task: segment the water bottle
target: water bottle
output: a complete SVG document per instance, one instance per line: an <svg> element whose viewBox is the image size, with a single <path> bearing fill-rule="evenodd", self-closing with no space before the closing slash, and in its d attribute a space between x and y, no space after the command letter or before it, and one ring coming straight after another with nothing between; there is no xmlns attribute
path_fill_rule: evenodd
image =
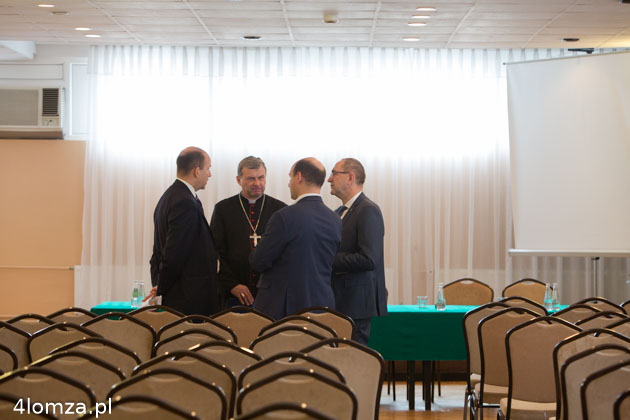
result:
<svg viewBox="0 0 630 420"><path fill-rule="evenodd" d="M446 308L446 302L444 297L443 284L444 283L439 283L438 286L437 296L436 299L435 306L438 311L444 311Z"/></svg>
<svg viewBox="0 0 630 420"><path fill-rule="evenodd" d="M547 283L546 285L544 299L544 306L547 311L551 311L553 306L552 304L552 300L551 285Z"/></svg>
<svg viewBox="0 0 630 420"><path fill-rule="evenodd" d="M139 289L138 298L139 306L141 306L144 299L146 295L145 294L144 283L145 282L141 281L139 283Z"/></svg>
<svg viewBox="0 0 630 420"><path fill-rule="evenodd" d="M132 294L131 299L131 307L134 308L138 308L140 305L139 293L140 291L140 286L138 281L134 281L133 284Z"/></svg>
<svg viewBox="0 0 630 420"><path fill-rule="evenodd" d="M552 307L553 311L558 311L560 307L559 297L558 292L558 283L553 283L552 288Z"/></svg>

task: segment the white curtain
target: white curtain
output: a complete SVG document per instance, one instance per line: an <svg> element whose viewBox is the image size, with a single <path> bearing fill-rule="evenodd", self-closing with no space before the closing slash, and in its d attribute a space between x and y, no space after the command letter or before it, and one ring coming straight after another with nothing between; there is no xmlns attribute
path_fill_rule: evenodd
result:
<svg viewBox="0 0 630 420"><path fill-rule="evenodd" d="M510 204L505 62L562 55L562 50L473 50L321 48L233 48L93 46L89 58L91 131L86 162L82 271L75 292L75 303L86 308L106 300L128 300L134 278L150 284L148 262L152 251L154 206L175 176L175 157L182 148L192 144L210 151L213 175L201 197L209 220L215 202L238 192L235 167L240 159L250 154L262 157L268 168L267 193L291 203L287 186L289 167L301 157L316 156L329 169L342 157L357 157L368 171L364 192L381 206L385 218L386 273L390 304L412 304L418 294L433 297L438 284L469 275L492 285L497 296L506 284L527 276L561 284L561 300L567 301L591 295L591 260L586 258L509 257L506 250L512 247L512 225ZM629 259L608 259L599 261L600 293L617 301L628 294ZM326 203L333 209L340 204L325 184L322 191Z"/></svg>

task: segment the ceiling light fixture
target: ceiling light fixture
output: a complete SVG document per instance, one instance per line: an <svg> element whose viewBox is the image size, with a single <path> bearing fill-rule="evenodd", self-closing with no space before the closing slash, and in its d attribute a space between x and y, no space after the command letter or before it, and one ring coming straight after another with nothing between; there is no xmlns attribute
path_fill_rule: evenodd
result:
<svg viewBox="0 0 630 420"><path fill-rule="evenodd" d="M417 27L425 26L428 25L424 22L410 22L409 21L408 26L412 26Z"/></svg>
<svg viewBox="0 0 630 420"><path fill-rule="evenodd" d="M52 10L51 15L60 16L67 15L70 13L67 11L53 11Z"/></svg>
<svg viewBox="0 0 630 420"><path fill-rule="evenodd" d="M579 38L572 37L569 37L561 39L565 42L577 42L581 39Z"/></svg>
<svg viewBox="0 0 630 420"><path fill-rule="evenodd" d="M405 37L401 40L408 42L415 42L420 41L420 38L416 37Z"/></svg>
<svg viewBox="0 0 630 420"><path fill-rule="evenodd" d="M38 7L45 8L51 8L55 7L55 5L49 4L39 4Z"/></svg>
<svg viewBox="0 0 630 420"><path fill-rule="evenodd" d="M101 36L102 35L94 34L86 34L85 37L92 38L100 38Z"/></svg>
<svg viewBox="0 0 630 420"><path fill-rule="evenodd" d="M242 37L245 40L260 40L262 38L261 36L253 35L246 35Z"/></svg>
<svg viewBox="0 0 630 420"><path fill-rule="evenodd" d="M88 27L77 27L73 29L76 29L74 30L81 31L88 31L92 29Z"/></svg>
<svg viewBox="0 0 630 420"><path fill-rule="evenodd" d="M421 11L432 12L438 10L434 7L429 7L421 6L416 8L416 11Z"/></svg>
<svg viewBox="0 0 630 420"><path fill-rule="evenodd" d="M432 16L426 15L412 15L412 19L430 19L431 17Z"/></svg>

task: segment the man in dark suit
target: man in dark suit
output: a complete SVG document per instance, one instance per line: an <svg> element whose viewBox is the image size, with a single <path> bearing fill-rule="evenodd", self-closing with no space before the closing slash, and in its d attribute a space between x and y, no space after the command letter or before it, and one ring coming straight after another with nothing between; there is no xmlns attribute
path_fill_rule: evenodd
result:
<svg viewBox="0 0 630 420"><path fill-rule="evenodd" d="M238 163L236 180L241 188L241 193L216 203L210 225L213 236L220 260L220 266L218 275L219 293L222 309L229 306L253 304L257 291L256 285L259 276L251 270L249 263L249 254L256 246L265 230L268 221L273 213L287 205L283 202L265 194L266 178L266 167L262 159L250 155Z"/></svg>
<svg viewBox="0 0 630 420"><path fill-rule="evenodd" d="M296 203L277 211L270 219L263 237L250 256L250 262L253 269L261 274L258 284L258 293L253 307L277 319L290 315L310 306L326 306L334 309L334 298L331 286L332 264L338 249L341 238L341 219L323 203L321 196L321 187L325 180L325 169L319 161L313 158L306 158L298 161L291 167L289 186L292 198Z"/></svg>
<svg viewBox="0 0 630 420"><path fill-rule="evenodd" d="M333 276L332 285L335 298L336 310L351 317L355 321L354 341L367 345L369 338L371 317L387 315L383 244L384 238L384 221L379 207L362 192L365 179L365 171L359 160L347 158L336 163L328 180L331 187L331 193L341 199L343 204L336 212L342 219L342 242L333 264Z"/></svg>
<svg viewBox="0 0 630 420"><path fill-rule="evenodd" d="M177 178L161 197L154 212L154 239L153 254L150 261L153 288L147 299L155 295L162 296L162 304L186 314L195 314L210 315L218 311L217 284L217 256L209 226L196 191L204 189L211 175L210 169L211 163L209 155L200 148L190 147L183 150L177 158Z"/></svg>

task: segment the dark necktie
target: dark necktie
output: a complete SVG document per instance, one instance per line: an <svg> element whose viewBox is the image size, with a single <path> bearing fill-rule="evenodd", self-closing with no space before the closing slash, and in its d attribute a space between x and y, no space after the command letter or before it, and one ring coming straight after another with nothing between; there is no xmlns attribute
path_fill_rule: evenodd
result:
<svg viewBox="0 0 630 420"><path fill-rule="evenodd" d="M203 207L201 202L198 196L195 195L195 199L197 203L197 204L202 211L203 211Z"/></svg>
<svg viewBox="0 0 630 420"><path fill-rule="evenodd" d="M336 214L341 217L343 213L347 208L347 207L343 205L339 207L335 210L335 212Z"/></svg>

